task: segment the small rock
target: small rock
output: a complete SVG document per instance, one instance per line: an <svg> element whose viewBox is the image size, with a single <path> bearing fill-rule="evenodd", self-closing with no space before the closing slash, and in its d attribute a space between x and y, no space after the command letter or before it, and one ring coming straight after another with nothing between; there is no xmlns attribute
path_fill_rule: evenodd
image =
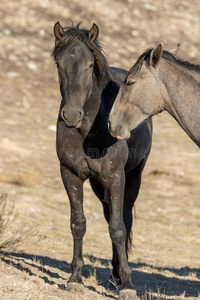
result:
<svg viewBox="0 0 200 300"><path fill-rule="evenodd" d="M17 77L19 74L19 73L12 71L13 72L9 72L8 71L7 76L12 79L13 78Z"/></svg>
<svg viewBox="0 0 200 300"><path fill-rule="evenodd" d="M48 130L55 132L56 132L56 125L50 125L48 128Z"/></svg>
<svg viewBox="0 0 200 300"><path fill-rule="evenodd" d="M188 267L184 267L180 269L180 276L187 276L189 274L190 270Z"/></svg>
<svg viewBox="0 0 200 300"><path fill-rule="evenodd" d="M36 71L37 70L37 66L34 62L30 61L27 63L28 68L31 70Z"/></svg>
<svg viewBox="0 0 200 300"><path fill-rule="evenodd" d="M139 32L137 30L133 30L131 33L131 35L135 37L139 35Z"/></svg>
<svg viewBox="0 0 200 300"><path fill-rule="evenodd" d="M40 29L39 32L40 37L41 36L45 36L46 34L45 30L44 29Z"/></svg>
<svg viewBox="0 0 200 300"><path fill-rule="evenodd" d="M6 29L3 30L3 33L8 36L11 35L11 31L10 30L6 28Z"/></svg>
<svg viewBox="0 0 200 300"><path fill-rule="evenodd" d="M144 6L146 9L153 12L157 10L156 6L152 5L148 3L145 3Z"/></svg>
<svg viewBox="0 0 200 300"><path fill-rule="evenodd" d="M9 56L9 60L12 61L16 61L17 60L17 56L13 54L10 54Z"/></svg>
<svg viewBox="0 0 200 300"><path fill-rule="evenodd" d="M130 290L126 289L128 290L121 290L119 294L119 300L137 300L137 295L135 290Z"/></svg>

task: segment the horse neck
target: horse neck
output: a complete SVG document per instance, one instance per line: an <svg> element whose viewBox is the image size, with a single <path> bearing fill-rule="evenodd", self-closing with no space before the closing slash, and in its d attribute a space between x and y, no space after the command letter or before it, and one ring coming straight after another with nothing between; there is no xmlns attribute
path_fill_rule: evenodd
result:
<svg viewBox="0 0 200 300"><path fill-rule="evenodd" d="M103 87L96 86L98 87L94 88L93 86L93 92L92 94L86 103L84 107L85 115L84 120L80 129L80 130L84 139L91 133L95 135L98 134L103 133L104 137L108 134L110 136L107 123L108 121L108 117L114 101L118 92L119 88L118 84L114 80L112 76L109 76L109 80L107 84Z"/></svg>
<svg viewBox="0 0 200 300"><path fill-rule="evenodd" d="M164 97L165 99L165 108L176 120L185 131L198 146L200 146L200 133L198 123L199 123L200 109L200 71L192 69L183 64L177 64L173 62L169 62L165 60L163 67L159 69L160 74L168 95L168 97Z"/></svg>

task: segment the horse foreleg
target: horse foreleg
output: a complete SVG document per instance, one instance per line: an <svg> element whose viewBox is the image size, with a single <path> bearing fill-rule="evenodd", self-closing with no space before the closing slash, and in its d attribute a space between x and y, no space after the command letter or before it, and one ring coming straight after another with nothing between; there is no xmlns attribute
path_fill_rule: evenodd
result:
<svg viewBox="0 0 200 300"><path fill-rule="evenodd" d="M75 290L73 291L83 292L84 287L83 285L81 273L84 265L83 257L82 253L83 243L83 237L86 231L86 220L84 215L83 206L83 181L72 173L68 168L61 166L61 171L62 179L70 201L71 215L70 223L71 225L71 230L73 237L74 248L73 251L73 259L71 264L72 270L72 274L68 282L67 289L69 291Z"/></svg>

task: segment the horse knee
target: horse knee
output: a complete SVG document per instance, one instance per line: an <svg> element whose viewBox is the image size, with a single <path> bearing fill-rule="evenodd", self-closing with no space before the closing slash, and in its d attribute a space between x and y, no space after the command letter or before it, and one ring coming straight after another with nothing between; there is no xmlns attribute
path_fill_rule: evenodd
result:
<svg viewBox="0 0 200 300"><path fill-rule="evenodd" d="M83 218L79 220L75 219L71 221L71 231L74 238L78 239L83 237L86 231L86 220L84 216Z"/></svg>

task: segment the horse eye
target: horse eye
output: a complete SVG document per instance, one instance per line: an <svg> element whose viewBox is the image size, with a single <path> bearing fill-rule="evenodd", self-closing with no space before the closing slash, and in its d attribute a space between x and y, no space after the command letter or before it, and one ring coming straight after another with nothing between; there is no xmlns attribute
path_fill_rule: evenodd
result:
<svg viewBox="0 0 200 300"><path fill-rule="evenodd" d="M91 68L94 66L94 63L93 63L88 67Z"/></svg>
<svg viewBox="0 0 200 300"><path fill-rule="evenodd" d="M128 86L135 84L137 82L131 81L129 81L125 84Z"/></svg>

